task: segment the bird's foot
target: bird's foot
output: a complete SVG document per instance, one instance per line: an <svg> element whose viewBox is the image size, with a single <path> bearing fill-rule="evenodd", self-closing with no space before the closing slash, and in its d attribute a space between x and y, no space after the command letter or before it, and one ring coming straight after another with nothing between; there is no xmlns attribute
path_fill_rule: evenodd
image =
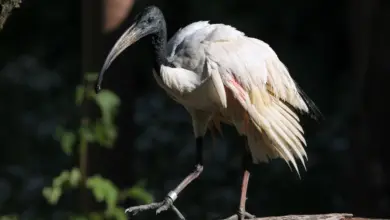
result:
<svg viewBox="0 0 390 220"><path fill-rule="evenodd" d="M254 219L257 217L247 212L246 211L242 212L239 211L238 214L235 214L227 218L221 220L241 220L241 216L243 216L243 219L248 220Z"/></svg>
<svg viewBox="0 0 390 220"><path fill-rule="evenodd" d="M179 218L181 220L185 220L185 218L179 210L173 205L173 201L170 197L166 197L165 201L142 205L130 207L125 210L125 212L133 216L138 214L139 212L156 209L156 215L163 211L165 211L169 209L170 208L174 211Z"/></svg>

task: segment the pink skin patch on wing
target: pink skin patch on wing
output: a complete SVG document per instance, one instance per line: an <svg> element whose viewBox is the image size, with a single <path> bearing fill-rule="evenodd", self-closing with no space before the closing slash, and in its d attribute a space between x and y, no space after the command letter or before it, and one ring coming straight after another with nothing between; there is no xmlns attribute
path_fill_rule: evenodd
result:
<svg viewBox="0 0 390 220"><path fill-rule="evenodd" d="M239 97L243 100L245 100L245 96L246 92L234 76L229 80L232 85L239 91ZM244 123L244 128L243 128L246 133L249 132L249 116L247 112L245 111L242 119Z"/></svg>
<svg viewBox="0 0 390 220"><path fill-rule="evenodd" d="M243 88L239 83L235 77L233 77L229 80L233 85L233 86L237 88L240 94L239 94L242 99L246 98L245 97L245 92Z"/></svg>

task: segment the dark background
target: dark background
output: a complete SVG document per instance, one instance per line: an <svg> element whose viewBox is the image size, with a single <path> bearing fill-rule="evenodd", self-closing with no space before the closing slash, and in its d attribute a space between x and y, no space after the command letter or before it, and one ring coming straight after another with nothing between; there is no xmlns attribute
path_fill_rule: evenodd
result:
<svg viewBox="0 0 390 220"><path fill-rule="evenodd" d="M82 73L86 71L99 71L105 56L116 40L130 24L133 17L147 5L154 4L161 8L167 20L169 36L192 21L205 20L229 24L251 36L259 38L270 44L289 69L290 73L323 113L324 120L316 122L306 116L302 119L308 142L308 172L301 172L301 180L280 160L256 166L250 178L247 205L248 211L258 216L339 212L346 212L365 217L390 217L390 162L388 90L390 67L390 0L290 1L286 0L260 1L217 0L211 1L201 0L137 1L127 9L132 11L118 25L103 33L95 30L104 22L98 1L84 1L83 8L79 1L25 0L19 9L15 10L0 33L0 120L1 124L0 173L0 215L18 214L21 219L66 219L70 211L78 211L79 191L70 192L55 206L49 205L42 196L42 188L51 184L52 179L62 171L78 164L76 158L63 153L53 134L58 125L78 122L80 110L74 105L75 87L82 82ZM88 175L99 174L110 179L120 188L130 187L140 180L146 180L145 188L158 202L193 168L195 150L190 118L183 108L171 100L157 85L152 76L150 42L143 40L129 49L113 63L102 86L118 93L122 102L116 122L119 129L118 138L113 149L94 147L89 150ZM233 128L224 126L224 135L213 141L209 135L206 142L204 174L180 195L175 205L190 219L212 219L226 217L236 212L239 200L241 173L239 165L239 141ZM137 219L173 219L172 213L168 212L156 217L151 213L142 213ZM87 210L98 210L102 207L90 200ZM139 203L131 199L119 205L125 207Z"/></svg>

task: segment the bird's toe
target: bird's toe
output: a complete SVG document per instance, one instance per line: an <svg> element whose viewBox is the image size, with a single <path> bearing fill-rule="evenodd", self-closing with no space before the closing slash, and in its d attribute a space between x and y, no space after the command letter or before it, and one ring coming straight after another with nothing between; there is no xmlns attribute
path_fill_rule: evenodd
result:
<svg viewBox="0 0 390 220"><path fill-rule="evenodd" d="M245 218L245 219L250 220L251 219L255 219L256 217L256 216L251 214L247 212L244 212L243 214Z"/></svg>
<svg viewBox="0 0 390 220"><path fill-rule="evenodd" d="M131 208L127 208L125 211L125 213L132 215L135 215L140 211L136 209L138 207L129 207Z"/></svg>
<svg viewBox="0 0 390 220"><path fill-rule="evenodd" d="M256 217L256 216L251 214L248 212L243 210L239 210L237 215L238 219L243 219L248 220L257 218Z"/></svg>
<svg viewBox="0 0 390 220"><path fill-rule="evenodd" d="M256 219L256 216L249 213L245 211L245 212L240 213L240 212L237 214L235 214L227 218L221 220L240 220L242 215L244 218L244 220L252 220Z"/></svg>
<svg viewBox="0 0 390 220"><path fill-rule="evenodd" d="M166 198L163 202L161 206L156 210L156 214L159 214L160 212L168 210L172 206L173 202L170 198Z"/></svg>

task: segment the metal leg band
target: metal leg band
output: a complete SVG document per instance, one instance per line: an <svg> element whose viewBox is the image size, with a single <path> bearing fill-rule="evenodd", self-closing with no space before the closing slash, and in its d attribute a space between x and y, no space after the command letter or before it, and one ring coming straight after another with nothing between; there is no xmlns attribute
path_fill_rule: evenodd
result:
<svg viewBox="0 0 390 220"><path fill-rule="evenodd" d="M168 197L172 200L172 202L176 200L178 196L176 192L174 191L170 191L167 196Z"/></svg>

